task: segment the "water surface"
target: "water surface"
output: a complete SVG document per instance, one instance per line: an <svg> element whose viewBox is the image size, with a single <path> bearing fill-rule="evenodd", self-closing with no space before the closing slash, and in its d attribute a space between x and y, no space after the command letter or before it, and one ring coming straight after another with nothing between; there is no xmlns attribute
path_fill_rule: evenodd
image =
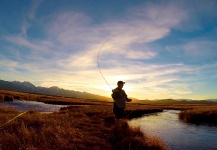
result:
<svg viewBox="0 0 217 150"><path fill-rule="evenodd" d="M204 125L196 125L188 124L184 123L178 119L178 113L181 111L175 110L165 110L164 112L150 115L146 116L141 117L143 118L134 119L130 121L129 122L131 126L140 126L143 131L148 134L159 138L166 144L169 149L174 150L217 150L217 127L213 127Z"/></svg>
<svg viewBox="0 0 217 150"><path fill-rule="evenodd" d="M0 102L0 105L3 106L11 107L17 109L19 111L33 110L37 110L41 112L50 112L57 111L62 107L66 107L69 105L58 105L50 104L46 104L42 102L32 101L19 100L16 100L12 101L8 101Z"/></svg>

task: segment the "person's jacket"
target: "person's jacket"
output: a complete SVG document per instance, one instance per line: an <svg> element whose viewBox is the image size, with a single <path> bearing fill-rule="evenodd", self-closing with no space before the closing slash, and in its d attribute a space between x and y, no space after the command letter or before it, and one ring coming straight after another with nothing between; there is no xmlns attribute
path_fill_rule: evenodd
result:
<svg viewBox="0 0 217 150"><path fill-rule="evenodd" d="M127 99L127 95L123 89L119 89L118 87L116 88L111 92L113 92L112 95L111 95L115 103L119 108L123 108L124 109L126 105L126 102L128 98Z"/></svg>

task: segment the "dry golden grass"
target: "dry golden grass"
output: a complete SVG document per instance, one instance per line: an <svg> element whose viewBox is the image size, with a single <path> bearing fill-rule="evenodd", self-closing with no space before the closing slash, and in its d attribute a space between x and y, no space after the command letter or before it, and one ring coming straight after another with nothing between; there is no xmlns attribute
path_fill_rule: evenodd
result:
<svg viewBox="0 0 217 150"><path fill-rule="evenodd" d="M217 125L217 106L211 106L207 107L204 107L193 109L182 111L179 115L179 119L183 120L185 122L199 124L212 124Z"/></svg>
<svg viewBox="0 0 217 150"><path fill-rule="evenodd" d="M28 113L21 116L15 120L4 126L0 130L0 149L4 150L13 149L119 149L121 144L122 149L145 149L143 148L152 149L166 149L162 142L154 138L150 138L146 136L138 129L131 129L128 125L126 121L122 121L117 124L114 120L112 112L112 105L109 106L105 105L97 105L95 106L71 107L62 109L58 112L53 113L49 114L43 114L36 111L29 111ZM3 120L1 123L5 122L18 114L18 112L13 109L0 107L0 115Z"/></svg>
<svg viewBox="0 0 217 150"><path fill-rule="evenodd" d="M6 95L0 94L0 102L7 101L13 101L14 99L15 98L11 95L5 94Z"/></svg>
<svg viewBox="0 0 217 150"><path fill-rule="evenodd" d="M139 128L130 128L128 124L125 120L120 120L115 126L113 132L114 136L113 142L115 146L114 145L114 149L122 150L126 150L130 149L135 150L167 150L167 147L158 139L153 137L149 137L143 133L141 131Z"/></svg>
<svg viewBox="0 0 217 150"><path fill-rule="evenodd" d="M105 104L110 103L113 101L99 100L89 99L75 98L65 97L57 96L47 95L39 94L29 93L13 91L5 90L0 90L0 95L4 96L9 95L7 96L12 96L15 98L13 99L22 100L37 101L52 104L69 105L88 105Z"/></svg>
<svg viewBox="0 0 217 150"><path fill-rule="evenodd" d="M111 145L107 141L105 137L106 133L109 134L109 128L104 127L101 120L92 120L91 118L84 114L76 112L74 113L62 113L46 114L42 114L38 112L33 112L25 114L4 127L0 131L0 149L94 149L98 147L100 149L110 149Z"/></svg>
<svg viewBox="0 0 217 150"><path fill-rule="evenodd" d="M216 107L217 105L217 104L171 104L167 105L169 104L165 104L163 105L159 105L157 106L164 109L168 109L183 110L187 110L201 108L205 108Z"/></svg>
<svg viewBox="0 0 217 150"><path fill-rule="evenodd" d="M11 149L157 149L167 149L163 143L159 139L150 137L144 134L137 128L133 129L129 127L126 121L121 121L117 124L114 119L112 111L113 102L105 102L97 100L91 100L76 98L72 98L26 93L2 90L0 90L0 94L3 98L6 95L10 95L17 99L33 100L48 103L79 105L88 105L86 106L71 106L66 108L62 108L59 112L55 112L50 114L43 114L36 111L31 111L6 125L0 128L0 149L4 150ZM163 109L173 109L186 110L180 114L185 114L182 116L187 116L190 112L194 112L192 116L196 116L197 112L201 112L200 115L205 114L204 119L211 113L204 113L205 110L210 110L210 107L214 108L211 114L214 114L216 119L216 111L215 109L217 105L191 104L160 104L128 103L126 110L126 117L129 118L139 117L146 113L159 112ZM13 109L0 107L0 125L19 114L19 112Z"/></svg>
<svg viewBox="0 0 217 150"><path fill-rule="evenodd" d="M20 113L16 110L12 108L8 107L0 107L0 125L4 123L8 120L14 117L18 114Z"/></svg>

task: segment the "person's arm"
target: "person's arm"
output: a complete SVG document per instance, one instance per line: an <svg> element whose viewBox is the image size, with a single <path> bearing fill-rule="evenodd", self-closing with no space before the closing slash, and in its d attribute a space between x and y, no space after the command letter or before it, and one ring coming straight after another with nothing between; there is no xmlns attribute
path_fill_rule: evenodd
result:
<svg viewBox="0 0 217 150"><path fill-rule="evenodd" d="M112 89L112 94L111 95L113 99L117 99L118 97L118 93L116 89L114 89L113 91Z"/></svg>
<svg viewBox="0 0 217 150"><path fill-rule="evenodd" d="M131 102L132 100L133 99L129 99L127 95L123 89L123 93L125 94L126 100L127 102Z"/></svg>

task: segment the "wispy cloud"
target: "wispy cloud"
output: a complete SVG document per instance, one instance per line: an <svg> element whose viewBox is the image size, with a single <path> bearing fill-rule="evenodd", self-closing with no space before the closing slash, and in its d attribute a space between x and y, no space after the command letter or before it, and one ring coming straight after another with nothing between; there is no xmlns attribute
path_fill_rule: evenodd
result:
<svg viewBox="0 0 217 150"><path fill-rule="evenodd" d="M32 3L29 11L27 15L28 17L28 19L33 20L36 18L36 13L39 6L43 1L44 0L32 0Z"/></svg>
<svg viewBox="0 0 217 150"><path fill-rule="evenodd" d="M150 42L155 41L164 37L170 32L170 28L176 25L181 22L182 18L177 16L177 10L172 7L167 8L163 8L168 11L163 13L157 17L153 15L149 16L149 20L141 19L142 16L147 17L146 12L142 13L136 13L130 14L134 16L130 20L126 18L119 21L113 22L104 22L101 24L93 24L91 18L85 14L76 12L67 11L62 13L58 15L56 19L52 21L48 27L48 34L55 42L59 44L58 48L61 48L61 52L58 49L59 53L66 53L67 53L68 57L61 62L68 62L69 66L77 66L75 67L84 66L93 66L96 62L96 55L103 41L114 35L118 33L124 33L115 37L106 43L102 49L101 57L104 59L119 57L117 56L132 59L150 59L156 57L157 53L152 50L147 48L145 44ZM152 10L149 6L150 13L154 13L158 14L159 10L157 9L164 9L162 8L152 6ZM167 20L163 25L159 25L159 18L163 18ZM135 46L141 44L144 43L142 46L143 48L132 49L132 44L135 48ZM141 10L145 10L147 8L140 8ZM181 11L178 14L180 16ZM176 13L172 12L175 11Z"/></svg>
<svg viewBox="0 0 217 150"><path fill-rule="evenodd" d="M24 37L28 36L27 35L27 31L30 26L30 25L26 20L25 18L24 21L21 27L21 31L20 35Z"/></svg>
<svg viewBox="0 0 217 150"><path fill-rule="evenodd" d="M52 43L44 41L40 41L32 42L25 38L21 36L5 36L4 38L5 40L10 42L16 45L25 47L27 51L28 50L30 51L34 50L46 53L50 51L50 47L52 46Z"/></svg>

